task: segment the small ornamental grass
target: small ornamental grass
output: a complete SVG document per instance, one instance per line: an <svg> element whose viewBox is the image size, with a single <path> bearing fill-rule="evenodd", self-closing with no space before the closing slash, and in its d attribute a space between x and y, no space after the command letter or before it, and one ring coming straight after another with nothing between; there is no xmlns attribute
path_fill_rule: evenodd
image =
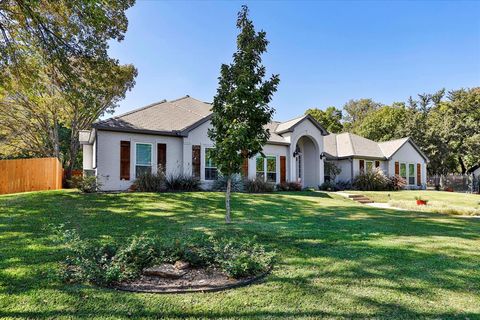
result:
<svg viewBox="0 0 480 320"><path fill-rule="evenodd" d="M64 282L77 283L89 283L104 286L111 286L119 282L137 279L145 268L164 263L173 263L179 260L185 261L195 268L199 267L216 268L233 278L240 278L256 276L268 271L274 262L275 252L267 251L263 245L256 243L255 239L239 238L235 239L217 238L203 236L187 236L179 238L170 238L164 235L158 237L145 234L134 236L121 243L108 242L102 243L98 241L81 239L77 232L73 230L58 232L58 240L64 244L68 253L64 261L60 264L59 275Z"/></svg>

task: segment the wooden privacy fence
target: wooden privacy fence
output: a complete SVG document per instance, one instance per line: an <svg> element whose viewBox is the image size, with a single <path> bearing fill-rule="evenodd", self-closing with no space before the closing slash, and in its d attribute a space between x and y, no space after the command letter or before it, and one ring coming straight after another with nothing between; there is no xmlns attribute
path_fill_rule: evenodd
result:
<svg viewBox="0 0 480 320"><path fill-rule="evenodd" d="M62 189L62 179L63 171L62 166L57 158L35 158L31 159L0 160L0 194L4 194L31 191L49 190Z"/></svg>

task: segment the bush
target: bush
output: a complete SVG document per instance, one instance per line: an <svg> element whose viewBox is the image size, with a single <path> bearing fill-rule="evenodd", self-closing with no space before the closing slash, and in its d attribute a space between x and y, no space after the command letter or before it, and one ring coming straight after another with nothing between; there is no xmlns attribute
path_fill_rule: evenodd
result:
<svg viewBox="0 0 480 320"><path fill-rule="evenodd" d="M101 243L97 241L82 240L75 231L68 230L63 233L63 241L69 253L65 260L61 265L60 274L63 281L70 282L85 282L105 286L109 286L119 282L139 278L143 269L162 263L173 263L179 260L186 261L193 267L211 267L218 268L231 277L239 278L257 275L267 271L274 261L275 253L266 251L263 245L256 243L254 239L222 239L208 238L204 236L182 237L178 239L166 237L153 237L145 234L128 239L125 243L119 245L112 243Z"/></svg>
<svg viewBox="0 0 480 320"><path fill-rule="evenodd" d="M165 181L166 191L176 192L181 191L187 192L192 191L200 191L200 180L190 175L182 174L172 174L167 176Z"/></svg>
<svg viewBox="0 0 480 320"><path fill-rule="evenodd" d="M362 173L356 176L353 182L354 189L365 191L379 191L388 190L390 182L389 178L385 176L381 170L373 170L373 171Z"/></svg>
<svg viewBox="0 0 480 320"><path fill-rule="evenodd" d="M336 182L336 188L340 191L352 189L352 183L349 181L348 181L341 180Z"/></svg>
<svg viewBox="0 0 480 320"><path fill-rule="evenodd" d="M300 183L296 182L284 182L280 184L277 184L276 189L279 191L301 191L302 189L302 187Z"/></svg>
<svg viewBox="0 0 480 320"><path fill-rule="evenodd" d="M263 179L257 178L255 179L246 181L245 186L245 191L249 193L260 193L273 192L274 190L274 184L267 182L266 183Z"/></svg>
<svg viewBox="0 0 480 320"><path fill-rule="evenodd" d="M406 185L407 185L406 180L402 177L398 175L394 175L389 178L388 189L393 191L397 191L405 189Z"/></svg>
<svg viewBox="0 0 480 320"><path fill-rule="evenodd" d="M267 252L263 246L255 243L254 239L250 240L242 240L224 239L215 243L216 261L223 271L233 278L240 278L260 274L267 271L272 264L275 256L274 252Z"/></svg>
<svg viewBox="0 0 480 320"><path fill-rule="evenodd" d="M242 192L244 189L244 184L243 180L241 176L237 174L232 176L231 187L232 192ZM217 191L226 191L227 180L227 176L219 175L217 179L214 182L212 186L212 190Z"/></svg>
<svg viewBox="0 0 480 320"><path fill-rule="evenodd" d="M325 181L324 183L319 186L319 190L326 191L338 191L337 187L335 182L331 181Z"/></svg>
<svg viewBox="0 0 480 320"><path fill-rule="evenodd" d="M72 179L68 181L68 183L71 187L76 188L85 193L93 193L99 191L99 190L102 185L98 180L96 176L73 176Z"/></svg>
<svg viewBox="0 0 480 320"><path fill-rule="evenodd" d="M149 172L142 174L137 178L135 180L133 184L133 190L141 192L162 192L166 191L166 179L164 174L161 170L157 174L153 174Z"/></svg>

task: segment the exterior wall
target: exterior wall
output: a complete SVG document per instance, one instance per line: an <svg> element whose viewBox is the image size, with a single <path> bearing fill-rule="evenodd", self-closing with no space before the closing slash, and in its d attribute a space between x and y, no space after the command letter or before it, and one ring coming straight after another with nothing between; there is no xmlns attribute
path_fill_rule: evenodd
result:
<svg viewBox="0 0 480 320"><path fill-rule="evenodd" d="M348 159L342 159L344 160L340 160L330 161L332 162L341 170L340 174L336 176L336 181L351 181L352 177L352 161L354 160Z"/></svg>
<svg viewBox="0 0 480 320"><path fill-rule="evenodd" d="M407 163L407 177L408 175L408 164L411 163L415 165L415 181L416 179L416 169L417 163L421 163L421 180L422 188L426 188L427 171L425 159L420 155L410 142L407 142L396 152L388 162L388 169L389 175L395 175L395 162L401 162ZM417 188L416 183L409 187L413 188Z"/></svg>
<svg viewBox="0 0 480 320"><path fill-rule="evenodd" d="M211 122L207 121L198 127L192 130L187 137L183 138L183 163L184 173L188 175L192 175L192 145L201 145L201 164L200 168L202 187L208 189L211 185L213 181L205 180L205 149L214 147L213 142L208 137L207 132ZM278 184L280 181L280 156L287 156L288 152L288 146L268 144L264 146L263 152L267 156L275 156L277 159L276 163L277 179ZM248 179L256 179L256 157L249 158L248 167ZM287 178L288 176L288 166L287 168Z"/></svg>
<svg viewBox="0 0 480 320"><path fill-rule="evenodd" d="M313 142L315 146L314 154L311 157L307 162L308 167L304 165L304 176L309 176L309 180L302 181L303 187L317 187L324 182L324 159L320 160L320 154L324 151L323 137L319 129L309 120L304 120L297 125L292 132L284 136L288 142L290 142L291 149L289 153L289 157L290 161L289 166L289 181L298 181L297 175L296 162L292 155L292 154L296 147L298 141L304 136L309 137Z"/></svg>
<svg viewBox="0 0 480 320"><path fill-rule="evenodd" d="M165 143L167 147L166 174L172 174L182 172L183 168L182 157L183 152L182 143L182 138L177 137L150 135L134 133L103 131L97 131L96 141L98 145L97 152L97 176L102 185L101 189L106 191L121 190L125 190L129 188L135 179L135 157L136 143L152 143L152 171L156 174L157 154L156 143ZM131 141L130 164L130 180L120 180L120 141Z"/></svg>
<svg viewBox="0 0 480 320"><path fill-rule="evenodd" d="M96 169L97 175L104 191L127 190L135 179L136 143L152 143L152 172L156 174L157 152L157 143L165 143L167 146L166 175L181 173L192 175L192 145L201 145L201 157L200 176L203 188L208 189L213 181L205 181L205 149L213 146L212 141L208 138L207 131L210 125L209 121L192 130L187 137L164 136L122 132L104 131L100 130L96 132L96 138L93 145L84 145L84 169ZM287 141L292 141L294 146L302 137L306 136L312 140L303 139L302 145L313 151L304 159L304 187L317 187L324 181L323 166L323 160L320 160L320 155L323 150L323 137L317 127L308 120L298 124L293 131L284 135ZM266 144L263 153L267 156L276 156L276 183L280 183L280 156L286 156L286 181L297 181L295 170L295 159L292 154L294 149L287 145ZM120 141L131 141L130 180L120 180ZM256 157L252 157L249 161L248 179L256 179Z"/></svg>
<svg viewBox="0 0 480 320"><path fill-rule="evenodd" d="M477 168L474 172L473 170L473 175L477 178L479 178L480 176L480 168Z"/></svg>
<svg viewBox="0 0 480 320"><path fill-rule="evenodd" d="M94 154L93 153L94 149L94 145L92 144L89 145L85 144L81 147L83 147L83 161L82 168L85 170L89 170L94 168L93 163Z"/></svg>

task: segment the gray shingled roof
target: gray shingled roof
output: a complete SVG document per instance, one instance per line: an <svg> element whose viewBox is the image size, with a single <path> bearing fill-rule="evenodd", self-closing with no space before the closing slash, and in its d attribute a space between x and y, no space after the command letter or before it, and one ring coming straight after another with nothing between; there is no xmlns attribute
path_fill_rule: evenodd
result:
<svg viewBox="0 0 480 320"><path fill-rule="evenodd" d="M184 135L186 131L209 119L211 115L211 104L206 102L202 102L187 95L179 99L168 101L164 100L129 112L124 114L95 123L94 127L98 129L119 131L132 132L146 132L173 135ZM282 123L273 121L266 126L270 131L269 143L288 144L282 136L276 133L276 129Z"/></svg>
<svg viewBox="0 0 480 320"><path fill-rule="evenodd" d="M128 131L147 131L171 133L181 131L187 128L210 115L211 104L186 96L182 98L170 101L164 100L124 114L98 122L94 124L94 128Z"/></svg>
<svg viewBox="0 0 480 320"><path fill-rule="evenodd" d="M408 141L410 141L415 149L428 161L428 159L409 137L379 143L351 133L343 133L339 134L330 134L324 137L324 151L327 155L328 158L339 158L360 157L380 159L388 159Z"/></svg>

